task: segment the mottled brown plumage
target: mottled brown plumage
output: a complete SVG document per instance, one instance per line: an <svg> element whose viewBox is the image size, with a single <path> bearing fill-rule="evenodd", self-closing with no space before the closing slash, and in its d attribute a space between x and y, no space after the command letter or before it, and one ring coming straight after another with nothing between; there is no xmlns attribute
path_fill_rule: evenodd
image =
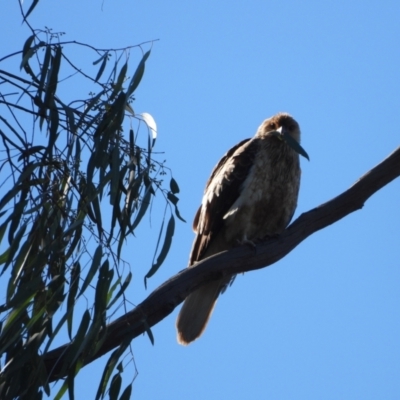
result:
<svg viewBox="0 0 400 400"><path fill-rule="evenodd" d="M286 132L300 143L300 129L296 121L287 113L280 113L263 122L252 139L243 140L226 153L214 169L207 183L202 202L194 219L193 228L196 234L189 260L189 267L194 267L196 262L212 255L231 248L241 243L251 242L281 233L290 221L296 208L300 179L299 155L277 133ZM187 297L177 319L178 342L185 345L197 339L203 332L215 305L218 296L233 277L227 277L218 281L210 282Z"/></svg>

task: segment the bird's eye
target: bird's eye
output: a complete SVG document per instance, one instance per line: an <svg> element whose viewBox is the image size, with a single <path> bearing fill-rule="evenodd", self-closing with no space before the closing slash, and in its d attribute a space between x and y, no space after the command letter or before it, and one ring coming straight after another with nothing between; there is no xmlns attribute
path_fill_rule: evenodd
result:
<svg viewBox="0 0 400 400"><path fill-rule="evenodd" d="M272 130L276 130L277 128L276 129L276 124L277 123L271 122L268 124L268 128Z"/></svg>

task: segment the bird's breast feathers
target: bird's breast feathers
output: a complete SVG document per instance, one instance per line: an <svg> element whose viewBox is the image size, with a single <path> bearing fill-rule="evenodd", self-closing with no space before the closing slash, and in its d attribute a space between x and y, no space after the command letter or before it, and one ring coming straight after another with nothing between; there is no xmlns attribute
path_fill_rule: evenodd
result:
<svg viewBox="0 0 400 400"><path fill-rule="evenodd" d="M227 239L237 238L238 240L263 238L268 235L280 233L290 221L296 206L300 179L300 167L293 168L292 162L296 166L297 155L290 156L274 161L269 147L262 143L257 152L253 164L240 188L240 194L223 217L225 223Z"/></svg>

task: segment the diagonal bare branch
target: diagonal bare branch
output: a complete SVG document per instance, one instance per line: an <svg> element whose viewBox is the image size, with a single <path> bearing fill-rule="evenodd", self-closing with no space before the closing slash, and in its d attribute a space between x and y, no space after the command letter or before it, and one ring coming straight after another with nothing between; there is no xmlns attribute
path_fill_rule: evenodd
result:
<svg viewBox="0 0 400 400"><path fill-rule="evenodd" d="M195 268L187 269L181 271L156 289L140 304L134 309L107 326L104 342L97 354L85 360L86 365L125 342L132 339L145 332L150 327L155 325L171 313L188 295L206 282L219 279L223 276L241 273L263 268L275 263L292 251L295 247L312 234L336 222L351 213L362 208L368 198L400 175L400 146L384 160L359 179L352 187L333 199L303 214L295 221L277 238L270 239L258 245L255 251L247 246L242 246L205 259L198 263ZM64 355L67 351L69 343L47 353L44 359L46 368L49 373L49 382L61 378L60 373Z"/></svg>

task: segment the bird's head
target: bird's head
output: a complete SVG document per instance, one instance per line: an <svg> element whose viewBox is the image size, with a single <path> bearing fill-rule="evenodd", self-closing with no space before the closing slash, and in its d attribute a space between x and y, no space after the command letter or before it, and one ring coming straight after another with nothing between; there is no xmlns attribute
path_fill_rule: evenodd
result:
<svg viewBox="0 0 400 400"><path fill-rule="evenodd" d="M259 128L258 132L262 134L263 136L273 132L280 132L281 134L285 133L289 135L298 142L300 143L300 129L299 125L294 118L287 113L279 113L264 121Z"/></svg>
<svg viewBox="0 0 400 400"><path fill-rule="evenodd" d="M299 125L296 120L287 113L279 113L264 121L259 128L257 132L256 136L266 137L267 136L276 136L281 140L285 142L294 150L306 158L310 159L305 151L300 145L300 129Z"/></svg>

